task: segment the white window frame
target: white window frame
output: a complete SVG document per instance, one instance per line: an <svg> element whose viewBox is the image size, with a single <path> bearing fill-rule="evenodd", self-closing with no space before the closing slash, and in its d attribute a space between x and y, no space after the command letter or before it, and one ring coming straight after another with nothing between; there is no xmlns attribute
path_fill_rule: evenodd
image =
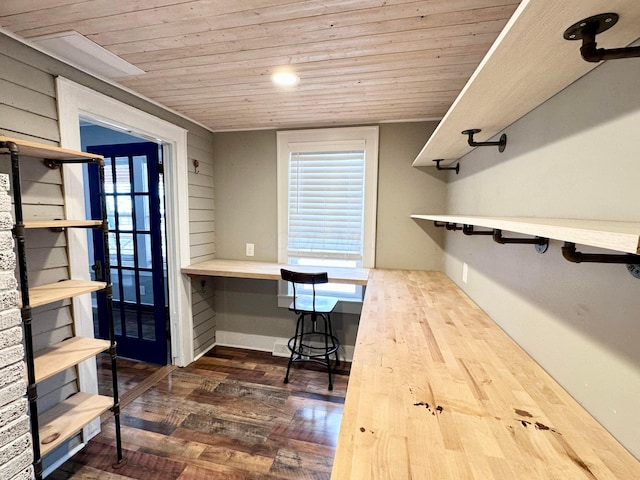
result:
<svg viewBox="0 0 640 480"><path fill-rule="evenodd" d="M377 187L378 165L379 130L376 125L365 127L352 127L283 131L277 132L277 162L278 244L278 263L288 263L288 190L289 160L291 152L298 151L302 148L307 151L313 150L320 151L347 147L356 143L364 146L365 156L364 203L363 247L362 267L372 269L375 265L376 224L377 210ZM286 282L281 282L279 290L281 300L278 305L288 306L288 290ZM346 302L353 302L353 299L346 299ZM356 303L361 302L361 296Z"/></svg>

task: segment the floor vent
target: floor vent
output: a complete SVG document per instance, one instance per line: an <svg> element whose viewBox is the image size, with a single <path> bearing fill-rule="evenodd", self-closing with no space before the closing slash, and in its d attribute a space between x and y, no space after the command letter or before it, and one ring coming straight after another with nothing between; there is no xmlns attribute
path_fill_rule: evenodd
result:
<svg viewBox="0 0 640 480"><path fill-rule="evenodd" d="M275 342L273 347L272 354L273 356L286 357L288 358L290 356L290 352L286 343Z"/></svg>

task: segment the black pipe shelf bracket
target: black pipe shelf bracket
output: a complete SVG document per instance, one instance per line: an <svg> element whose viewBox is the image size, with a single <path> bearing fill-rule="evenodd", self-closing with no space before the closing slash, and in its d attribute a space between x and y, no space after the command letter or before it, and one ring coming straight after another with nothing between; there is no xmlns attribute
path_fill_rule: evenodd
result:
<svg viewBox="0 0 640 480"><path fill-rule="evenodd" d="M463 225L463 232L465 235L472 236L484 235L486 236L493 235L495 230L477 231L475 230L473 225Z"/></svg>
<svg viewBox="0 0 640 480"><path fill-rule="evenodd" d="M575 263L595 263L618 264L625 264L630 274L635 278L640 279L640 254L624 253L626 254L605 254L583 253L576 251L576 247L575 243L565 241L561 250L564 258L569 261ZM483 235L487 236L491 235L494 242L501 244L530 244L534 245L535 249L539 254L543 254L548 250L549 244L549 239L544 237L524 238L520 238L504 237L501 229L494 229L479 231L474 230L474 225L468 224L464 224L460 225L452 222L443 222L433 220L434 227L444 228L451 231L461 231L466 235L470 236Z"/></svg>
<svg viewBox="0 0 640 480"><path fill-rule="evenodd" d="M442 167L440 164L441 161L444 161L444 159L434 159L433 162L436 162L436 166L437 170L453 170L458 174L459 174L460 166L459 162L457 163L455 167Z"/></svg>
<svg viewBox="0 0 640 480"><path fill-rule="evenodd" d="M434 226L440 228L446 228L446 230L455 231L463 230L463 227L458 226L456 223L434 221Z"/></svg>
<svg viewBox="0 0 640 480"><path fill-rule="evenodd" d="M640 57L640 46L633 47L606 49L597 48L596 36L614 26L619 19L619 15L615 13L603 13L583 19L566 29L563 35L564 39L569 40L582 40L580 51L582 58L586 61L595 63L606 60L637 57Z"/></svg>
<svg viewBox="0 0 640 480"><path fill-rule="evenodd" d="M595 263L618 264L626 264L629 273L636 278L640 279L640 255L636 254L602 254L584 253L576 251L575 243L565 242L562 251L563 257L567 260L574 263Z"/></svg>
<svg viewBox="0 0 640 480"><path fill-rule="evenodd" d="M42 160L47 168L52 169L58 169L64 164L80 164L93 163L99 166L104 166L104 158L82 159L52 159L46 158Z"/></svg>
<svg viewBox="0 0 640 480"><path fill-rule="evenodd" d="M496 243L503 244L531 244L535 246L535 249L538 253L543 254L548 250L549 242L548 238L541 237L529 238L510 238L502 236L502 230L496 228L493 233L493 239Z"/></svg>
<svg viewBox="0 0 640 480"><path fill-rule="evenodd" d="M494 141L476 142L473 137L477 133L481 132L481 129L468 129L461 132L464 135L468 135L468 142L469 146L473 147L486 146L497 146L500 153L504 152L507 142L507 135L504 133L501 135L499 141Z"/></svg>

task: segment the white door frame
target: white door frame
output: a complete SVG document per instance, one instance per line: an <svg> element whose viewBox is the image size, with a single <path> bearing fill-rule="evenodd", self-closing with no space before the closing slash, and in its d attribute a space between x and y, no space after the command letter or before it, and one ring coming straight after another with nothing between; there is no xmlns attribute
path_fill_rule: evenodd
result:
<svg viewBox="0 0 640 480"><path fill-rule="evenodd" d="M190 263L188 193L187 131L177 126L100 93L58 76L56 80L61 142L62 147L80 150L80 117L109 122L128 128L136 135L153 140L163 145L167 236L167 258L172 364L184 367L193 361L193 325L190 277L181 274L181 269ZM70 164L64 166L64 184L65 206L67 218L85 218L84 195L84 183L81 166ZM87 234L72 230L67 233L75 237L69 241L70 273L73 278L89 278ZM90 299L82 297L74 301L76 334L93 337L93 326ZM81 370L80 379L82 389L84 382L94 383L96 376L88 372L84 376Z"/></svg>

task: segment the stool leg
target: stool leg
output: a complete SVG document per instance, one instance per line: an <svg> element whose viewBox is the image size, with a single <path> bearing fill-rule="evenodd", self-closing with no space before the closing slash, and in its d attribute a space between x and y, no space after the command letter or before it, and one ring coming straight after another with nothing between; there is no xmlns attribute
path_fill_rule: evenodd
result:
<svg viewBox="0 0 640 480"><path fill-rule="evenodd" d="M298 346L298 340L302 341L300 329L303 328L303 320L304 314L300 314L297 319L295 336L293 338L293 347L289 346L291 353L288 364L285 377L283 383L288 384L289 382L289 373L295 354L302 348ZM292 340L290 338L289 342Z"/></svg>
<svg viewBox="0 0 640 480"><path fill-rule="evenodd" d="M334 338L331 321L330 314L327 314L327 318L329 330L329 333L331 337L332 344L332 348L336 348L336 343L334 339ZM336 363L336 368L340 363L338 355L338 350L336 349L335 353Z"/></svg>
<svg viewBox="0 0 640 480"><path fill-rule="evenodd" d="M327 319L328 315L322 315L324 322L324 329L325 335L324 333L325 347L325 360L326 360L329 382L328 390L332 392L333 388L331 370L331 362L329 356L328 334L330 327ZM333 339L332 342L333 344Z"/></svg>

